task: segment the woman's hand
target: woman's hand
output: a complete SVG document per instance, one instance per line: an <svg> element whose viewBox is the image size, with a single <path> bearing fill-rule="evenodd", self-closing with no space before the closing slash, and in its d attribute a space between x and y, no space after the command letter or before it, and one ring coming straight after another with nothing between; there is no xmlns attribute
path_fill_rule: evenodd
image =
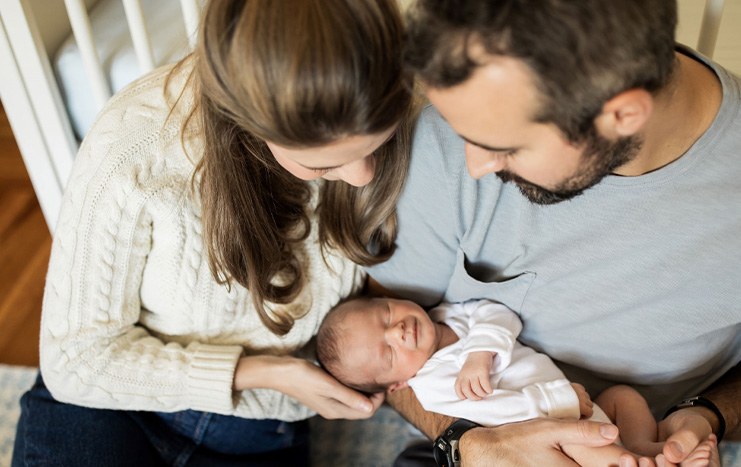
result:
<svg viewBox="0 0 741 467"><path fill-rule="evenodd" d="M373 394L370 398L345 386L323 370L310 362L300 358L271 356L251 356L241 358L235 371L234 390L240 390L258 388L274 389L295 399L327 419L362 419L371 417L384 401L384 393Z"/></svg>

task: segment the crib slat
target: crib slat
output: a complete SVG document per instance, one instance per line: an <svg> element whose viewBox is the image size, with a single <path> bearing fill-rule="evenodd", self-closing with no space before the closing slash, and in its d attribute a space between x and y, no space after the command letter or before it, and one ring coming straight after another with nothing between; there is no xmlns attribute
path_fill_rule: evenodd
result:
<svg viewBox="0 0 741 467"><path fill-rule="evenodd" d="M197 34L200 18L200 7L199 0L180 0L181 7L185 24L186 33L192 50L195 46L197 38Z"/></svg>
<svg viewBox="0 0 741 467"><path fill-rule="evenodd" d="M93 94L100 110L111 96L111 92L103 71L93 39L91 23L85 6L83 0L65 0L65 4L74 36L81 54L85 71L91 83Z"/></svg>
<svg viewBox="0 0 741 467"><path fill-rule="evenodd" d="M152 70L155 66L150 39L145 24L143 12L139 0L123 0L123 4L136 55L139 63L141 73L143 74Z"/></svg>
<svg viewBox="0 0 741 467"><path fill-rule="evenodd" d="M697 50L704 55L711 58L714 52L723 11L725 0L706 0L704 12L698 42Z"/></svg>

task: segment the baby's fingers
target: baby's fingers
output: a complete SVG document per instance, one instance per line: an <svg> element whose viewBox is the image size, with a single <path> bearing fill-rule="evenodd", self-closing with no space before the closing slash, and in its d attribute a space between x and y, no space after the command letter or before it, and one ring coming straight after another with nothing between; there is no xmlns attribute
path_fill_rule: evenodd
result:
<svg viewBox="0 0 741 467"><path fill-rule="evenodd" d="M470 381L465 386L464 384L463 391L467 399L472 400L479 400L482 398L477 393L476 385L475 381Z"/></svg>
<svg viewBox="0 0 741 467"><path fill-rule="evenodd" d="M487 396L493 392L493 388L490 380L487 374L486 376L481 379L481 385Z"/></svg>
<svg viewBox="0 0 741 467"><path fill-rule="evenodd" d="M472 391L480 398L486 397L489 393L485 388L483 383L487 380L480 378L472 381Z"/></svg>
<svg viewBox="0 0 741 467"><path fill-rule="evenodd" d="M456 394L460 400L462 400L466 398L462 388L462 382L458 378L455 383L455 390Z"/></svg>

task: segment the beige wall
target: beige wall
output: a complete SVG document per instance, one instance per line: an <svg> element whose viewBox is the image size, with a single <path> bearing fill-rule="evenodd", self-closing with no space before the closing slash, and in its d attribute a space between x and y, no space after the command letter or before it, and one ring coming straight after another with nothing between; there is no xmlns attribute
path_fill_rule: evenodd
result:
<svg viewBox="0 0 741 467"><path fill-rule="evenodd" d="M720 63L737 74L741 75L741 0L726 0L721 24L713 58ZM705 3L705 0L679 0L679 24L677 32L677 41L696 48Z"/></svg>

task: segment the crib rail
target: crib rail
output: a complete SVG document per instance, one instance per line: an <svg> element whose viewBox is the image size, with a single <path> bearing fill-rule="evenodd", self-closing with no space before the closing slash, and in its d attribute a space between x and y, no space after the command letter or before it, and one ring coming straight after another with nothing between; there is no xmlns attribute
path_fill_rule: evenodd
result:
<svg viewBox="0 0 741 467"><path fill-rule="evenodd" d="M61 205L62 194L70 173L78 145L38 27L32 6L33 2L47 2L51 0L0 0L0 65L3 75L0 80L0 93L13 130L48 225L53 232ZM64 0L64 5L83 64L85 75L90 83L90 89L98 110L103 107L112 94L111 86L95 44L89 13L84 0ZM119 0L123 4L125 15L141 75L163 63L157 63L153 55L150 34L147 30L140 0ZM194 46L203 0L178 0L190 47Z"/></svg>
<svg viewBox="0 0 741 467"><path fill-rule="evenodd" d="M83 0L65 0L65 5L67 9L73 33L82 57L86 73L93 87L93 93L100 109L111 96L111 90L99 58L93 38L91 23ZM139 65L142 74L152 70L157 65L153 56L150 36L147 30L141 5L140 0L122 0L130 33ZM200 16L199 0L180 0L184 23L191 47L195 45L196 33Z"/></svg>
<svg viewBox="0 0 741 467"><path fill-rule="evenodd" d="M714 52L720 26L725 0L706 0L705 7L697 46L697 50L708 57L712 57Z"/></svg>

